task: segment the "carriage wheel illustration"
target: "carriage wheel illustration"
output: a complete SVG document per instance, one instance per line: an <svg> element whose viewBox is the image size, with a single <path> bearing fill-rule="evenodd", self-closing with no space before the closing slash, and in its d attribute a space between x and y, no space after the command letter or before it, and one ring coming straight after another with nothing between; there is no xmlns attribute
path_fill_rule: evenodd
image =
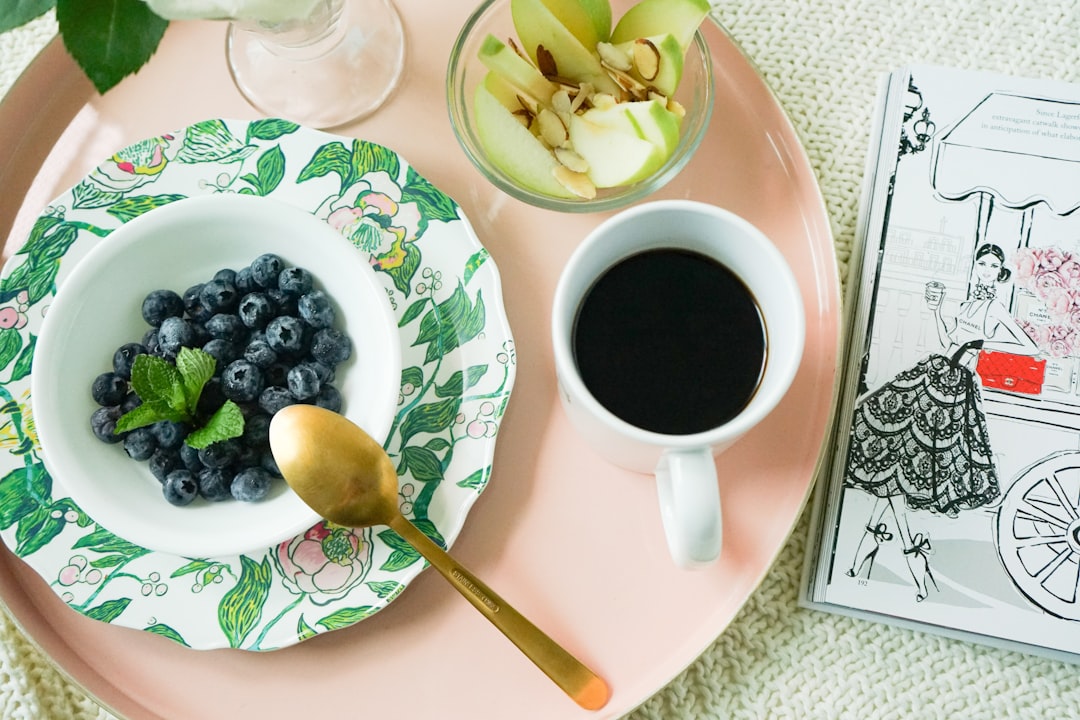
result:
<svg viewBox="0 0 1080 720"><path fill-rule="evenodd" d="M997 546L1000 557L1009 576L1020 592L1033 603L1049 613L1065 619L1080 620L1080 452L1065 452L1047 457L1023 471L1007 491L998 511L997 524Z"/></svg>

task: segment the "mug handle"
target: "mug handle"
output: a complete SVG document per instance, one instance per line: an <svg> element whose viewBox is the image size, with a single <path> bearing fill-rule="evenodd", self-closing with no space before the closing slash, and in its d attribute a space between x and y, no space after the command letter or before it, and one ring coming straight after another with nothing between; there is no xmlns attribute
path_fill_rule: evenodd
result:
<svg viewBox="0 0 1080 720"><path fill-rule="evenodd" d="M661 456L655 472L662 520L670 552L677 565L684 568L699 568L713 563L720 555L722 536L721 510L715 461L711 449L707 447L693 450L667 450Z"/></svg>

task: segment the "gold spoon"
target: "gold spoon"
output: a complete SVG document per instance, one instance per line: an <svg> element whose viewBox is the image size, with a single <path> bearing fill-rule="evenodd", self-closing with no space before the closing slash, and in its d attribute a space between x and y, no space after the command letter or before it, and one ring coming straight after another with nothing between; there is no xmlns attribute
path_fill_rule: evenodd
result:
<svg viewBox="0 0 1080 720"><path fill-rule="evenodd" d="M513 608L509 604L455 560L402 515L398 507L398 476L392 462L381 446L361 428L339 414L311 405L293 405L276 412L270 427L270 443L274 457L286 481L306 504L326 519L345 527L389 526L409 543L473 605L579 705L590 710L601 709L610 698L610 690L605 682Z"/></svg>

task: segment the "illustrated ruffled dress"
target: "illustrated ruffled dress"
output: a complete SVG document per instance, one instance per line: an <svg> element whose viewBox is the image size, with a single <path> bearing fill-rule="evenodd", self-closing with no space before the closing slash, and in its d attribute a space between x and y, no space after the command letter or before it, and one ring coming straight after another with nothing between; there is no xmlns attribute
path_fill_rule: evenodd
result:
<svg viewBox="0 0 1080 720"><path fill-rule="evenodd" d="M903 496L909 508L955 516L959 511L981 507L1001 495L997 473L994 467L978 378L964 363L965 355L981 345L985 312L977 319L961 320L953 339L964 344L950 356L932 354L864 398L856 407L851 429L852 439L846 462L845 484L882 498Z"/></svg>

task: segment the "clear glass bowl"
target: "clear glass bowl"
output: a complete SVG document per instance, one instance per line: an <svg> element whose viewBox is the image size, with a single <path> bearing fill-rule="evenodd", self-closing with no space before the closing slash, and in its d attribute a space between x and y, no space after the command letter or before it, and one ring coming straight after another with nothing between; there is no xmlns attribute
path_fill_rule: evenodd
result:
<svg viewBox="0 0 1080 720"><path fill-rule="evenodd" d="M457 139L471 161L489 181L511 196L532 205L562 212L595 212L619 209L647 197L673 179L692 158L710 121L714 101L711 55L700 31L696 33L686 53L682 79L674 97L685 109L678 146L662 167L645 179L627 186L599 189L595 198L562 198L539 193L518 183L490 160L476 131L473 104L474 92L488 71L478 57L478 51L485 37L490 33L504 42L509 38L517 38L511 15L510 0L485 0L471 15L461 30L451 52L447 78L447 96L450 119ZM636 0L611 0L613 22L617 21Z"/></svg>

